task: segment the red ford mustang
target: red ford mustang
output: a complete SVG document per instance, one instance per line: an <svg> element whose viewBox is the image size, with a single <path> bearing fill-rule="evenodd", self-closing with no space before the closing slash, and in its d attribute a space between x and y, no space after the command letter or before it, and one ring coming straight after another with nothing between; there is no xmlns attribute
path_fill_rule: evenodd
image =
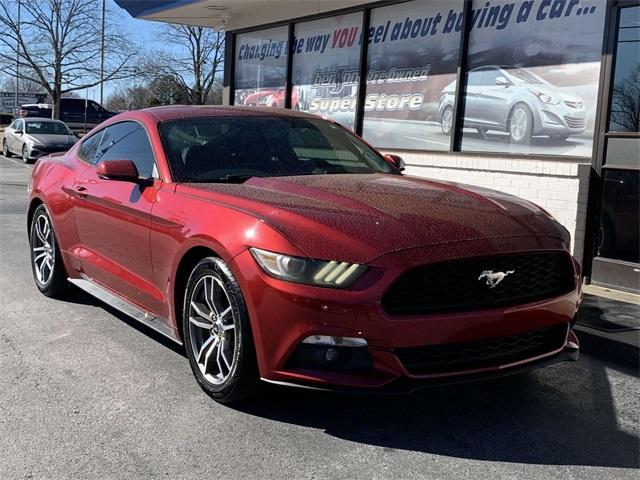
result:
<svg viewBox="0 0 640 480"><path fill-rule="evenodd" d="M93 130L68 152L39 159L29 186L28 224L35 285L46 295L59 296L72 283L179 343L184 343L195 377L206 392L223 403L242 400L260 380L317 388L407 390L427 384L497 376L577 357L579 346L571 329L581 297L579 268L569 252L570 234L543 210L522 199L489 190L403 175L400 157L384 156L334 122L290 111L219 107L162 107L118 115Z"/></svg>

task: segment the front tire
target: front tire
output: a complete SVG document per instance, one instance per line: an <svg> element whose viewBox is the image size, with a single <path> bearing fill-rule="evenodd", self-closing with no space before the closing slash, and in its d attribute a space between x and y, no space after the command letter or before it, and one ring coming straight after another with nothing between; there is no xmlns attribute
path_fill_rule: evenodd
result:
<svg viewBox="0 0 640 480"><path fill-rule="evenodd" d="M67 274L64 266L51 220L44 205L40 205L35 211L30 227L30 235L29 240L30 244L32 272L37 288L47 297L59 297L68 289Z"/></svg>
<svg viewBox="0 0 640 480"><path fill-rule="evenodd" d="M32 162L28 155L28 151L26 145L23 145L22 150L22 157L23 163L28 164L32 163Z"/></svg>
<svg viewBox="0 0 640 480"><path fill-rule="evenodd" d="M215 257L208 257L199 262L193 270L186 285L185 300L183 308L183 329L186 352L194 375L203 390L215 400L224 404L238 403L249 396L257 385L259 379L255 352L248 313L240 288L231 271L224 261Z"/></svg>
<svg viewBox="0 0 640 480"><path fill-rule="evenodd" d="M442 133L446 135L450 135L452 129L453 123L453 109L451 106L447 106L443 111L441 118L441 127Z"/></svg>
<svg viewBox="0 0 640 480"><path fill-rule="evenodd" d="M519 144L526 144L530 143L533 129L533 117L528 107L523 104L518 104L513 110L509 119L509 132L512 143Z"/></svg>

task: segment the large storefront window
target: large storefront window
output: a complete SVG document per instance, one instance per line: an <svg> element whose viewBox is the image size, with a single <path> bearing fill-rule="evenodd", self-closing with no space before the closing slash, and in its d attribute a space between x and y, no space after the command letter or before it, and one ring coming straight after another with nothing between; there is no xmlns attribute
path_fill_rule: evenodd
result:
<svg viewBox="0 0 640 480"><path fill-rule="evenodd" d="M286 26L277 28L236 35L235 63L234 104L241 105L285 108L285 103L288 29Z"/></svg>
<svg viewBox="0 0 640 480"><path fill-rule="evenodd" d="M640 132L640 7L621 8L619 24L615 72L613 78L612 100L609 127L609 131L626 132Z"/></svg>
<svg viewBox="0 0 640 480"><path fill-rule="evenodd" d="M362 20L362 13L359 12L296 24L295 30L295 41L292 47L293 55L293 77L292 108L332 118L348 128L354 129L357 108Z"/></svg>
<svg viewBox="0 0 640 480"><path fill-rule="evenodd" d="M462 16L462 1L450 2L421 0L373 9L371 13L369 36L367 90L363 131L364 138L377 147L449 151L455 95L455 82L458 63L461 23L456 21L458 15Z"/></svg>
<svg viewBox="0 0 640 480"><path fill-rule="evenodd" d="M469 39L464 110L464 128L461 147L463 151L471 151L578 156L591 157L599 80L602 41L606 4L605 0L574 1L559 1L539 0L522 2L473 0Z"/></svg>

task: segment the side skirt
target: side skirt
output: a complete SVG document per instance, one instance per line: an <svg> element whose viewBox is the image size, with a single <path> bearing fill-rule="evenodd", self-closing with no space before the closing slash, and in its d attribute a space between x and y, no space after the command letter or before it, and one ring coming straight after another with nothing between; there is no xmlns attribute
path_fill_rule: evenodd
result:
<svg viewBox="0 0 640 480"><path fill-rule="evenodd" d="M67 281L107 304L113 308L136 320L175 342L182 346L182 342L174 333L167 320L152 313L144 310L115 293L105 288L88 278L78 279L69 278Z"/></svg>

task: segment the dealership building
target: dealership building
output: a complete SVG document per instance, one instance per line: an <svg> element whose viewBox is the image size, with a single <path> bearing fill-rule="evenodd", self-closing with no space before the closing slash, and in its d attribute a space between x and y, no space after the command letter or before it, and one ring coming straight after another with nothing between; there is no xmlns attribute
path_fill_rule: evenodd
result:
<svg viewBox="0 0 640 480"><path fill-rule="evenodd" d="M225 104L290 108L330 117L359 134L381 151L401 155L407 163L407 174L482 186L520 196L546 209L572 233L574 253L591 283L640 294L640 5L638 1L576 0L420 0L398 1L326 0L115 0L136 18L221 28L227 32L224 90Z"/></svg>

